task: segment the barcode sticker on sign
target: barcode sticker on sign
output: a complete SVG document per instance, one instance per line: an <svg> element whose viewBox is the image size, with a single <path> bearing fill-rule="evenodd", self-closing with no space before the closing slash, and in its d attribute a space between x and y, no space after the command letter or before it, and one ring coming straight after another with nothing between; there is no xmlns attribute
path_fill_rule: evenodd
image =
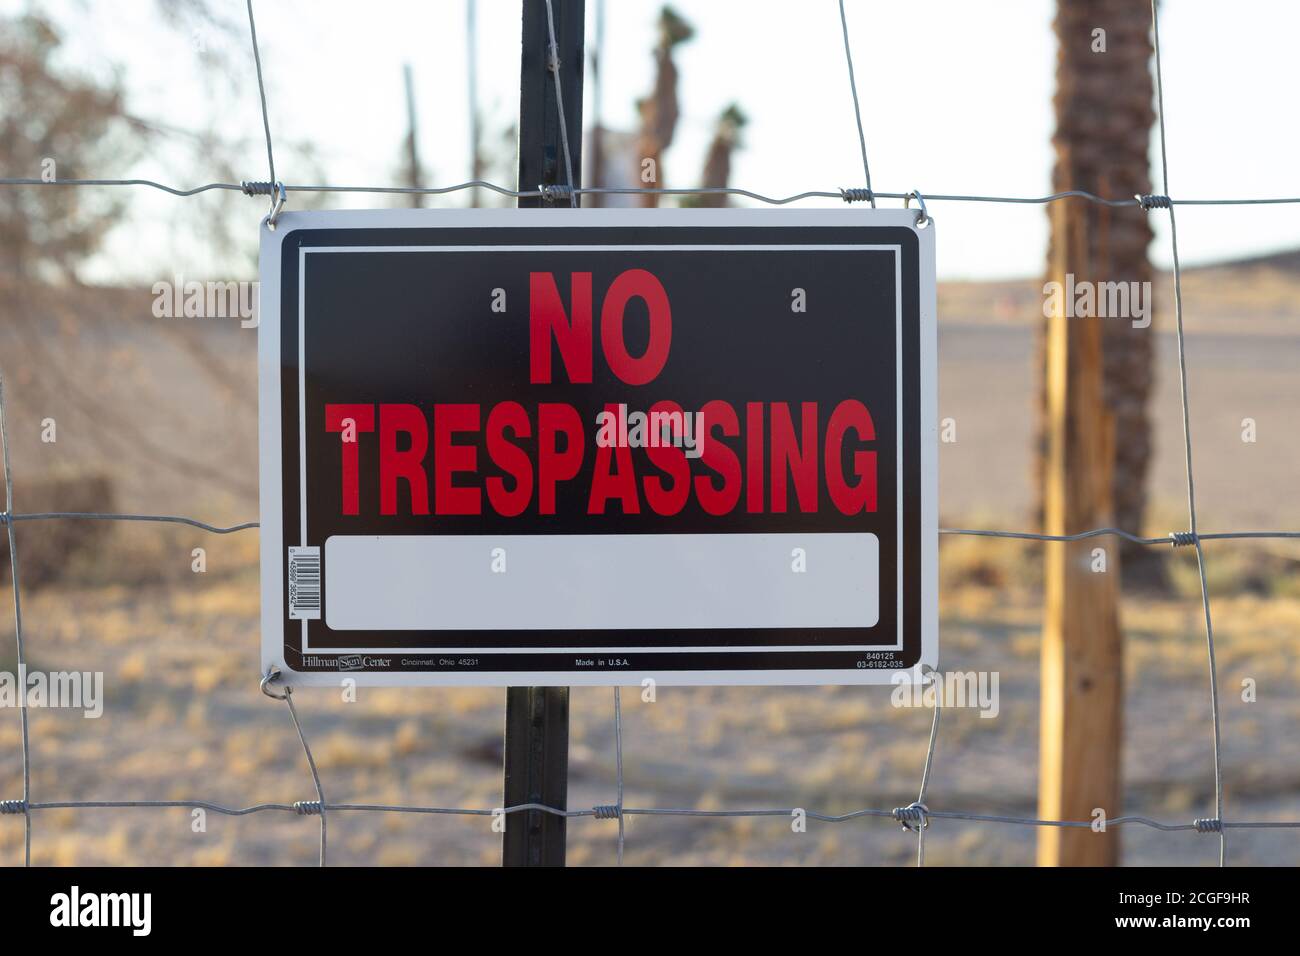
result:
<svg viewBox="0 0 1300 956"><path fill-rule="evenodd" d="M288 547L288 584L289 616L290 620L315 620L321 618L321 578L320 547Z"/></svg>

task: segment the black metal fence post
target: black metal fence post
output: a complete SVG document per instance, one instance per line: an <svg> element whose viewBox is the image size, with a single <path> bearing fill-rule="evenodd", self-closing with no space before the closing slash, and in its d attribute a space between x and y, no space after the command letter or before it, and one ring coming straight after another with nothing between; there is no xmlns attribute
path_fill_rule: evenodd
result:
<svg viewBox="0 0 1300 956"><path fill-rule="evenodd" d="M562 144L555 75L550 68L550 40L546 0L523 0L520 110L518 148L519 190L535 189L540 185L580 184L585 11L585 0L552 0L559 71L574 179L568 184ZM511 687L506 692L504 779L504 806L538 803L557 808L567 808L567 770L570 690L566 687ZM503 866L564 866L565 860L566 818L549 813L530 811L507 815L503 841ZM518 207L546 207L557 203L540 197L520 197Z"/></svg>

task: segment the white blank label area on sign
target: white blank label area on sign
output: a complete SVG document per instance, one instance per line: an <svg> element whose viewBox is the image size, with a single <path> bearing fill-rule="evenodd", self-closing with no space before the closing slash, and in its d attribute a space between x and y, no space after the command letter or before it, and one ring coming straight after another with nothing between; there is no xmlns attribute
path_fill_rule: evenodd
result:
<svg viewBox="0 0 1300 956"><path fill-rule="evenodd" d="M872 627L879 621L879 541L870 533L746 534L331 536L325 543L325 619L332 630L486 630Z"/></svg>

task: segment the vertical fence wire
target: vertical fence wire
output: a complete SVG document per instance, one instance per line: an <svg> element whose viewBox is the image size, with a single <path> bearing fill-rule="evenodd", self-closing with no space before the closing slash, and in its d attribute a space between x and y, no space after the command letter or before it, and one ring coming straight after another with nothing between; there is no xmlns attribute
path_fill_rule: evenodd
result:
<svg viewBox="0 0 1300 956"><path fill-rule="evenodd" d="M1196 552L1206 636L1213 731L1213 753L1215 788L1215 819L1219 835L1219 866L1226 866L1226 833L1223 828L1224 803L1221 755L1221 733L1217 673L1212 618L1203 547L1198 535L1189 398L1180 267L1175 212L1172 205L1168 207L1172 255L1179 378L1184 438L1185 466L1190 533ZM1158 0L1151 0L1152 27L1155 63L1157 117L1159 129L1162 191L1166 197L1169 193L1169 181L1158 5Z"/></svg>
<svg viewBox="0 0 1300 956"><path fill-rule="evenodd" d="M250 34L260 101L268 164L270 182L275 184L276 180L271 131L269 124L269 116L258 41L253 8L253 0L246 0Z"/></svg>
<svg viewBox="0 0 1300 956"><path fill-rule="evenodd" d="M545 0L549 41L548 66L555 84L557 108L566 178L571 208L577 208L579 200L578 185L574 180L573 166L568 133L562 88L559 52L554 23L552 0Z"/></svg>
<svg viewBox="0 0 1300 956"><path fill-rule="evenodd" d="M292 721L305 755L317 794L318 807L314 808L299 806L299 812L304 813L318 812L320 818L319 839L319 867L326 867L327 831L326 799L317 766L292 699L292 688L286 686L284 698Z"/></svg>
<svg viewBox="0 0 1300 956"><path fill-rule="evenodd" d="M623 747L622 734L621 688L614 686L614 718L617 808L618 819L617 865L622 866L624 857L625 835L625 818L623 813L624 795Z"/></svg>
<svg viewBox="0 0 1300 956"><path fill-rule="evenodd" d="M914 805L919 809L921 815L917 832L918 837L917 866L922 868L925 864L925 832L929 825L928 812L926 805L926 797L935 755L945 690L945 684L939 672L931 670L930 674L935 690L932 723L918 796Z"/></svg>
<svg viewBox="0 0 1300 956"><path fill-rule="evenodd" d="M30 866L32 829L30 780L31 774L30 739L26 689L26 663L21 602L21 593L15 528L13 519L14 509L13 484L3 374L0 372L0 450L5 476L5 521L9 552L9 561L12 586L19 693L19 705L21 729L23 790L22 807L24 818L24 866Z"/></svg>
<svg viewBox="0 0 1300 956"><path fill-rule="evenodd" d="M876 208L876 198L872 192L868 156L857 88L844 0L839 0L839 8L845 55L863 166L867 196L872 208Z"/></svg>

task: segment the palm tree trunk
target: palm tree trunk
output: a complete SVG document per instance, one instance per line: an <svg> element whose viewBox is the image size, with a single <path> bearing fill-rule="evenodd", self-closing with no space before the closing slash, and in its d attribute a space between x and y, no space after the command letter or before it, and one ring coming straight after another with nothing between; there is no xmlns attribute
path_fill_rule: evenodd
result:
<svg viewBox="0 0 1300 956"><path fill-rule="evenodd" d="M642 188L665 188L662 167L663 153L671 144L679 118L678 73L673 57L674 48L693 37L693 28L669 6L663 6L659 20L659 35L654 52L656 67L654 88L650 95L638 103L642 124L638 139L637 154L639 164L649 163L649 172L643 164L635 171ZM652 208L658 206L659 195L644 192L640 197L642 207Z"/></svg>
<svg viewBox="0 0 1300 956"><path fill-rule="evenodd" d="M1054 29L1059 43L1055 113L1053 190L1082 189L1107 197L1122 197L1151 192L1148 153L1153 116L1149 9L1133 0L1058 0ZM1079 319L1102 322L1104 399L1115 420L1115 459L1112 482L1113 520L1116 526L1137 533L1143 533L1152 442L1149 400L1152 388L1155 327L1141 328L1124 318ZM1079 262L1065 264L1077 281L1149 283L1141 288L1149 290L1153 271L1146 254L1152 235L1146 214L1135 205L1112 208L1081 199L1067 199L1063 215L1053 217L1049 263L1070 234L1088 237ZM1129 585L1167 586L1161 555L1145 547L1124 542L1120 550L1125 580ZM1035 487L1042 491L1046 432L1040 426ZM1039 332L1039 370L1046 366L1045 321ZM1040 392L1040 413L1046 409L1046 390Z"/></svg>

